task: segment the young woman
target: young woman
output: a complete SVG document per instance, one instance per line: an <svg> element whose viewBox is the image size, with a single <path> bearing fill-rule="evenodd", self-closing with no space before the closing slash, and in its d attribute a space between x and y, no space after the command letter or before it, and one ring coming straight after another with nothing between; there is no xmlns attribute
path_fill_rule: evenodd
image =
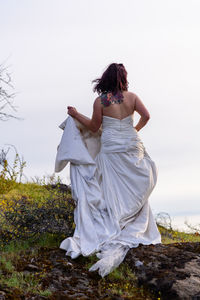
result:
<svg viewBox="0 0 200 300"><path fill-rule="evenodd" d="M95 158L96 169L95 174L95 185L98 184L102 197L105 206L98 216L99 223L95 221L93 229L89 226L85 230L84 234L81 239L78 232L75 236L62 243L61 248L67 251L67 255L76 256L74 253L85 255L81 251L81 244L89 245L89 239L97 227L97 235L101 232L105 231L107 238L102 242L97 245L96 251L100 252L96 255L101 259L89 269L92 271L99 269L99 275L104 276L110 272L122 262L129 248L136 247L140 244L154 244L161 243L161 238L149 205L148 199L157 181L157 170L155 164L146 151L138 133L148 122L150 115L147 109L139 98L135 93L128 91L127 72L123 64L112 63L107 68L101 77L93 81L95 84L94 89L99 95L94 101L92 118L89 119L80 113L73 107L68 106L68 114L77 120L90 131L95 132L102 126L101 143L100 151ZM133 125L133 118L135 111L141 116L135 127ZM105 230L99 229L101 218L105 219ZM94 220L97 220L97 211L94 214ZM107 220L103 212L107 214ZM92 188L93 182L90 190L92 194Z"/></svg>

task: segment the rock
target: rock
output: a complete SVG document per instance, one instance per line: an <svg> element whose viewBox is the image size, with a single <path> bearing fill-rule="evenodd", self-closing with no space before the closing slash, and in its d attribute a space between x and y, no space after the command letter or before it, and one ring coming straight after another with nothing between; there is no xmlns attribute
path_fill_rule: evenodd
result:
<svg viewBox="0 0 200 300"><path fill-rule="evenodd" d="M75 300L80 299L85 299L83 300L88 299L90 299L83 293L75 293L69 297L71 298L69 299L77 299Z"/></svg>
<svg viewBox="0 0 200 300"><path fill-rule="evenodd" d="M38 266L31 264L29 264L25 266L24 269L24 270L31 271L40 271L40 268Z"/></svg>
<svg viewBox="0 0 200 300"><path fill-rule="evenodd" d="M0 291L0 300L6 300L6 293L4 291Z"/></svg>
<svg viewBox="0 0 200 300"><path fill-rule="evenodd" d="M183 300L190 299L199 293L200 295L200 243L174 243L176 244L163 245L159 244L155 245L141 245L137 248L130 249L125 259L125 260L134 272L138 280L138 284L146 287L154 291L158 296L161 291L161 299L166 300L180 299Z"/></svg>
<svg viewBox="0 0 200 300"><path fill-rule="evenodd" d="M199 294L199 300L200 300L200 268L198 264L199 259L197 258L198 259L193 259L193 260L185 264L184 268L183 269L182 268L183 272L187 271L189 275L188 277L182 280L178 280L174 283L172 288L177 291L177 293L180 298L181 299L185 300L189 298L187 297L191 297L191 298L197 294Z"/></svg>
<svg viewBox="0 0 200 300"><path fill-rule="evenodd" d="M142 266L143 264L144 263L138 260L135 262L135 266L138 267Z"/></svg>
<svg viewBox="0 0 200 300"><path fill-rule="evenodd" d="M35 296L30 297L32 298L26 299L27 300L46 300L47 298L43 296L37 295Z"/></svg>

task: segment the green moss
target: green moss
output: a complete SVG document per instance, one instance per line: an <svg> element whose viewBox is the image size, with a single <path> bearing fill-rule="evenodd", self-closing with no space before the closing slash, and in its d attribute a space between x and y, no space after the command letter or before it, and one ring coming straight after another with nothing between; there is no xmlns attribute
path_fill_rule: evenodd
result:
<svg viewBox="0 0 200 300"><path fill-rule="evenodd" d="M136 277L135 276L128 266L129 265L123 264L122 263L119 267L114 270L109 274L108 274L107 278L109 278L109 280L114 281L112 282L117 281L124 280L124 278L127 278L132 281L136 281Z"/></svg>
<svg viewBox="0 0 200 300"><path fill-rule="evenodd" d="M51 296L52 292L50 290L46 289L47 290L39 290L38 293L40 296L48 297Z"/></svg>
<svg viewBox="0 0 200 300"><path fill-rule="evenodd" d="M106 292L111 295L117 295L125 298L126 299L155 299L154 295L149 291L148 291L143 287L138 287L137 279L135 275L126 263L122 263L119 267L109 274L106 277L99 280L99 287L102 292Z"/></svg>
<svg viewBox="0 0 200 300"><path fill-rule="evenodd" d="M13 265L11 260L4 256L1 256L0 258L0 262L1 270L4 272L8 273L12 273L15 269Z"/></svg>

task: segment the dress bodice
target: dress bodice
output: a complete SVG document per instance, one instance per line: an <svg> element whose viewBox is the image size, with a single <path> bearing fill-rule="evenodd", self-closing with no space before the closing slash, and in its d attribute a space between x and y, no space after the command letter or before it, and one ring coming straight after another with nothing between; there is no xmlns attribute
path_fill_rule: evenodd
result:
<svg viewBox="0 0 200 300"><path fill-rule="evenodd" d="M130 115L122 119L115 118L108 116L103 116L102 128L104 129L108 127L111 128L115 128L119 130L121 127L122 131L123 129L132 128L133 128L133 120L132 115Z"/></svg>
<svg viewBox="0 0 200 300"><path fill-rule="evenodd" d="M141 140L136 129L133 126L133 120L132 115L130 115L122 119L119 119L107 116L103 116L102 126L101 145L101 152L109 153L110 152L131 152L138 156L143 156L144 152L144 148Z"/></svg>

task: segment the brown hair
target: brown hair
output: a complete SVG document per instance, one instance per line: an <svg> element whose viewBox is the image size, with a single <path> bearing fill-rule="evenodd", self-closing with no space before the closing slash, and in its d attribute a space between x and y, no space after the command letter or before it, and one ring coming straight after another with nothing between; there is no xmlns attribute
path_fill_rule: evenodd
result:
<svg viewBox="0 0 200 300"><path fill-rule="evenodd" d="M93 91L98 93L99 94L104 93L111 92L115 94L120 91L127 91L128 89L127 72L123 64L111 63L104 72L101 77L96 79L91 82L96 84L93 89Z"/></svg>

